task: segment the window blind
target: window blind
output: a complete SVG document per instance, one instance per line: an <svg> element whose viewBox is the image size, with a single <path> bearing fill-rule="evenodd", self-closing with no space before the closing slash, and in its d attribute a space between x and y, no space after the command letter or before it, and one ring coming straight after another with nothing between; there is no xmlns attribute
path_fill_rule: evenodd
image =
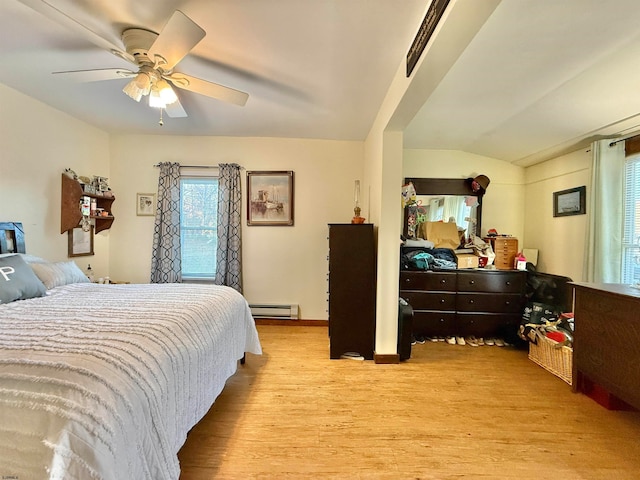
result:
<svg viewBox="0 0 640 480"><path fill-rule="evenodd" d="M628 284L640 284L640 153L626 158L625 167L624 190L624 208L623 231L622 254L622 282Z"/></svg>

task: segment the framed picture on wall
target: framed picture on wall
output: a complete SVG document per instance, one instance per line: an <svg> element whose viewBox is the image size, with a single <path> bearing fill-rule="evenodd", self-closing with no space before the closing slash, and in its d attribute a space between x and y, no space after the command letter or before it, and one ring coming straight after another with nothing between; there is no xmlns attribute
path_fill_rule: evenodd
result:
<svg viewBox="0 0 640 480"><path fill-rule="evenodd" d="M136 215L141 216L155 216L156 200L156 193L137 193L136 206Z"/></svg>
<svg viewBox="0 0 640 480"><path fill-rule="evenodd" d="M556 192L553 193L553 216L558 217L585 214L586 212L586 187L584 186L574 188Z"/></svg>
<svg viewBox="0 0 640 480"><path fill-rule="evenodd" d="M94 227L90 225L90 229L86 231L79 227L74 228L68 231L68 256L70 257L87 256L94 255Z"/></svg>
<svg viewBox="0 0 640 480"><path fill-rule="evenodd" d="M294 171L247 171L247 226L292 226L294 222Z"/></svg>

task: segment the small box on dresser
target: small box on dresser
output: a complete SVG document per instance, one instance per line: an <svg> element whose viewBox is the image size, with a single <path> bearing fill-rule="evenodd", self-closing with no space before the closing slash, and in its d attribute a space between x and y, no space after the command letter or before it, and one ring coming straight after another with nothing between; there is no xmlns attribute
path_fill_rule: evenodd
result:
<svg viewBox="0 0 640 480"><path fill-rule="evenodd" d="M518 252L518 239L511 237L485 237L484 241L490 244L495 254L494 264L497 270L510 270L515 269L515 259Z"/></svg>

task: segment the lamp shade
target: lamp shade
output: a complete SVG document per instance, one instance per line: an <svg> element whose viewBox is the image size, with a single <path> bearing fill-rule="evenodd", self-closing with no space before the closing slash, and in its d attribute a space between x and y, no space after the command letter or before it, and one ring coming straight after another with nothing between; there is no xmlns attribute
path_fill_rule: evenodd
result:
<svg viewBox="0 0 640 480"><path fill-rule="evenodd" d="M151 89L149 96L149 106L156 108L160 108L162 109L166 108L166 104L161 97L158 88L154 85Z"/></svg>
<svg viewBox="0 0 640 480"><path fill-rule="evenodd" d="M159 92L160 98L164 101L165 105L173 103L177 100L177 96L173 89L167 81L163 79L159 79L155 84L155 85Z"/></svg>

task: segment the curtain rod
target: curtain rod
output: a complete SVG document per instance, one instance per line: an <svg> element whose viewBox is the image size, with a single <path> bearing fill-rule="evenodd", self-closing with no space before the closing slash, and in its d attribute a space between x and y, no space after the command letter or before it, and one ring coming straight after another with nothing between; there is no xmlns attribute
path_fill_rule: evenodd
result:
<svg viewBox="0 0 640 480"><path fill-rule="evenodd" d="M180 168L219 168L219 165L180 165L179 169ZM153 167L158 167L161 165L158 163L154 164L153 163Z"/></svg>
<svg viewBox="0 0 640 480"><path fill-rule="evenodd" d="M635 133L625 136L614 141L609 144L609 147L611 147L615 145L620 142L625 141L629 139L640 135L640 133L636 132Z"/></svg>

